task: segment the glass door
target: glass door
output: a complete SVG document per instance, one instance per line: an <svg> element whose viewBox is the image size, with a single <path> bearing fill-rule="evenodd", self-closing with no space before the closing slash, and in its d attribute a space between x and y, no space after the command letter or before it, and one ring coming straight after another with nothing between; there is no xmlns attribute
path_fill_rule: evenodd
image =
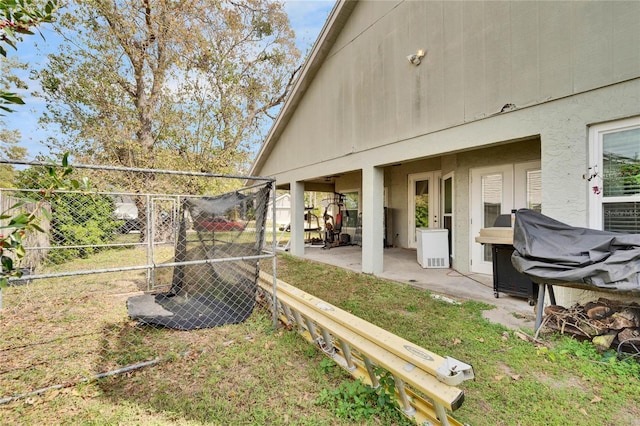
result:
<svg viewBox="0 0 640 426"><path fill-rule="evenodd" d="M409 205L408 224L409 233L408 240L408 246L412 248L417 248L417 228L441 228L439 210L439 203L440 171L435 172L430 172L414 174L409 175L408 184Z"/></svg>
<svg viewBox="0 0 640 426"><path fill-rule="evenodd" d="M471 226L472 247L471 270L476 273L493 274L491 246L487 244L480 244L475 242L475 237L479 235L480 229L494 226L495 221L500 214L509 214L513 206L513 164L489 168L473 169L471 173L471 203L472 207Z"/></svg>
<svg viewBox="0 0 640 426"><path fill-rule="evenodd" d="M542 206L542 185L541 164L539 160L530 162L504 165L494 167L474 169L471 170L471 271L479 273L493 274L491 245L487 244L483 245L474 241L482 228L493 227L498 216L502 214L510 214L512 209L527 208L541 212Z"/></svg>
<svg viewBox="0 0 640 426"><path fill-rule="evenodd" d="M453 227L454 219L454 186L453 181L454 173L452 172L444 176L441 181L441 195L442 217L442 228L448 229L449 254L450 258L450 264L452 264L453 256L453 239L454 231Z"/></svg>

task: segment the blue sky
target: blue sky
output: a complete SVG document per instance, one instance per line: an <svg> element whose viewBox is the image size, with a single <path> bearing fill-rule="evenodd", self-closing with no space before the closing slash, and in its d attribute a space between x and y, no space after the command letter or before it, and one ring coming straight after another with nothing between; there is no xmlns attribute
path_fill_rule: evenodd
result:
<svg viewBox="0 0 640 426"><path fill-rule="evenodd" d="M296 34L296 45L303 53L307 53L311 48L324 24L336 0L283 0L292 27ZM20 92L27 105L14 108L16 112L4 116L4 124L11 129L20 129L22 136L21 145L28 148L30 159L46 149L39 142L45 140L51 133L40 128L37 121L44 109L44 100L30 96L29 93L37 89L37 84L23 77L29 85L29 90ZM8 50L9 56L16 56L23 62L27 62L32 69L42 67L46 60L46 52L52 51L58 44L59 40L53 32L44 26L40 29L44 38L39 35L27 36L18 46L18 51Z"/></svg>

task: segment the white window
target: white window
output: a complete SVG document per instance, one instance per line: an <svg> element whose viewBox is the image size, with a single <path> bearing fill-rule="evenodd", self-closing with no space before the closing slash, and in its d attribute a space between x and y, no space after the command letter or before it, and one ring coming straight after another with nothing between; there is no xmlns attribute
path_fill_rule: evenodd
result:
<svg viewBox="0 0 640 426"><path fill-rule="evenodd" d="M359 202L359 191L355 190L351 190L353 191L344 192L344 205L343 226L348 227L352 227L354 228L358 226Z"/></svg>
<svg viewBox="0 0 640 426"><path fill-rule="evenodd" d="M635 118L594 126L590 130L591 157L587 176L589 180L590 198L590 226L594 228L617 232L634 233L640 233L640 118Z"/></svg>

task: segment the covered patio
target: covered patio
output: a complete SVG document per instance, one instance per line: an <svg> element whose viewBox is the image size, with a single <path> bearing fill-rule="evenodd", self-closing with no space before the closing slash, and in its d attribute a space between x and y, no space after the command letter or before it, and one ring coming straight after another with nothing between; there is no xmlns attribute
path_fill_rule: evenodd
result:
<svg viewBox="0 0 640 426"><path fill-rule="evenodd" d="M495 305L495 309L484 311L484 317L490 321L502 324L513 329L524 328L533 330L535 318L534 308L529 305L527 299L515 297L501 293L499 298L494 298L493 283L492 275L476 274L463 274L451 268L441 269L424 269L418 264L415 250L399 248L386 248L383 253L384 257L384 271L375 275L381 278L411 285L429 291L433 294L447 297L459 301L473 300ZM361 273L362 248L357 245L324 249L320 246L309 246L305 248L302 258L339 267Z"/></svg>

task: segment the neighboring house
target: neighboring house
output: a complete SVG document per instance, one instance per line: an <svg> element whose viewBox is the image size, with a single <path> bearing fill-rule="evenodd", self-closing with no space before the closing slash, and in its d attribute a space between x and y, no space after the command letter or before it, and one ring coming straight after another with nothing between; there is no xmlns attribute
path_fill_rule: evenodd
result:
<svg viewBox="0 0 640 426"><path fill-rule="evenodd" d="M291 198L290 194L286 193L280 195L276 197L275 203L276 207L275 212L275 224L282 226L288 226L291 221ZM267 222L271 222L273 217L273 203L270 198L268 206L267 218Z"/></svg>
<svg viewBox="0 0 640 426"><path fill-rule="evenodd" d="M390 237L394 246L416 248L416 226L425 227L424 213L416 225L416 209L428 209L427 227L450 229L452 266L463 273L491 273L490 252L474 241L481 228L493 225L496 215L527 206L571 225L640 233L640 186L636 171L631 172L631 183L625 184L626 168L640 169L640 7L638 1L363 1L337 1L255 162L250 174L275 177L278 189L289 190L292 197L292 254L304 254L304 191L335 191L357 195L362 223L362 272L376 274L383 270L383 239ZM556 289L559 300L577 299L577 290ZM392 226L384 236L385 206Z"/></svg>

